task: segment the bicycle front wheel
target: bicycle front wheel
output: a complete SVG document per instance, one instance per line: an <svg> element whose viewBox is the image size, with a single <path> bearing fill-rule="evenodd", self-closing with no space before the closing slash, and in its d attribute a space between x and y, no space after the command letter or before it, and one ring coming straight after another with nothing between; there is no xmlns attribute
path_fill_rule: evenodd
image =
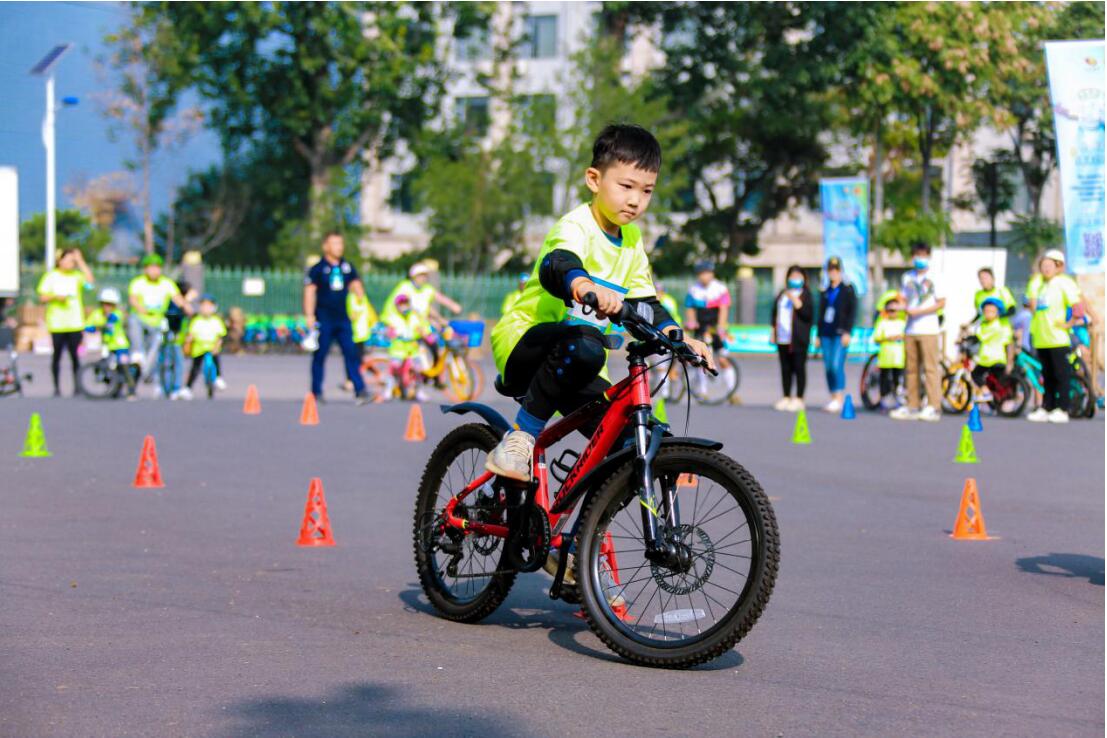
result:
<svg viewBox="0 0 1107 738"><path fill-rule="evenodd" d="M452 399L458 402L468 401L474 399L479 395L482 388L483 376L478 367L468 361L464 356L451 355L446 358L445 370L449 386L449 393Z"/></svg>
<svg viewBox="0 0 1107 738"><path fill-rule="evenodd" d="M94 362L82 364L79 369L76 378L77 387L79 392L90 399L111 399L119 396L123 385L123 378L118 368L113 368L107 360L101 360Z"/></svg>
<svg viewBox="0 0 1107 738"><path fill-rule="evenodd" d="M171 346L164 343L162 348L159 352L158 357L157 379L165 397L169 397L176 388L175 384L177 369L177 358L176 353Z"/></svg>
<svg viewBox="0 0 1107 738"><path fill-rule="evenodd" d="M860 383L860 397L865 410L876 410L880 405L881 398L880 385L880 369L878 365L878 354L872 354L867 361L862 372Z"/></svg>
<svg viewBox="0 0 1107 738"><path fill-rule="evenodd" d="M959 372L944 375L941 384L943 394L942 403L944 411L954 414L961 414L967 411L972 403L973 393L973 387L971 381L963 374Z"/></svg>
<svg viewBox="0 0 1107 738"><path fill-rule="evenodd" d="M609 648L635 663L680 669L713 660L732 648L755 624L769 601L779 566L780 540L772 505L754 478L739 464L719 452L699 447L670 445L661 449L653 464L655 479L654 500L663 500L663 487L673 488L675 525L661 523L659 533L679 551L676 562L654 563L645 557L641 508L632 464L627 464L605 483L583 511L575 574L590 627ZM670 512L658 501L657 515L664 521Z"/></svg>

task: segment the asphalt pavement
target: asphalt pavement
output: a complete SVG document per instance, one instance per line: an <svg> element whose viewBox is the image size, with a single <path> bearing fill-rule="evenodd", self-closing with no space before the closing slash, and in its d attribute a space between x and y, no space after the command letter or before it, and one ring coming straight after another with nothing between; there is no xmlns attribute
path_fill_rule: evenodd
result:
<svg viewBox="0 0 1107 738"><path fill-rule="evenodd" d="M434 617L419 589L412 562L411 521L417 479L435 441L463 419L424 406L429 442L402 441L408 404L356 407L336 390L315 428L297 424L308 364L303 357L227 357L228 393L217 400L104 402L46 398L48 378L42 358L31 357L31 397L0 402L0 736L42 736L694 736L1103 736L1104 726L1104 424L1101 418L1052 427L985 417L975 466L952 464L963 419L947 417L937 424L899 423L863 412L852 422L811 411L811 446L791 445L792 417L767 408L777 391L775 362L743 360L743 407L693 408L691 433L716 438L757 477L775 504L782 538L781 574L766 613L736 649L713 663L682 673L631 666L607 651L566 603L549 601L545 573L522 576L502 608L479 625L457 625ZM337 547L306 549L295 545L310 479L322 478ZM958 542L949 537L967 475L977 480L991 542ZM158 491L131 489L143 437L154 435L166 487ZM29 415L41 412L51 458L19 457ZM243 416L241 401L251 381L261 389L262 415ZM811 364L812 401L825 400L819 364ZM685 411L669 407L670 422L682 430Z"/></svg>

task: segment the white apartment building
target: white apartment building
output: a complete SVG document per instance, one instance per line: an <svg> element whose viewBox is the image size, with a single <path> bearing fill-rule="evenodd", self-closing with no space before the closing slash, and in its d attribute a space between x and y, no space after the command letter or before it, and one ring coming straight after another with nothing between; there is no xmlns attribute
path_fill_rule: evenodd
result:
<svg viewBox="0 0 1107 738"><path fill-rule="evenodd" d="M538 0L531 2L503 3L492 22L494 33L510 33L519 40L514 93L524 95L564 95L564 81L570 77L570 58L587 42L601 4L597 2L554 2ZM360 245L364 254L388 257L427 246L429 239L424 216L413 212L404 175L416 165L411 156L402 154L383 162L368 162L363 175L360 208L361 221L372 229ZM760 292L782 284L787 265L794 264L817 270L823 259L821 214L801 207L765 225L760 236L761 253L743 258L742 278L755 280ZM488 38L470 40L444 47L453 74L443 106L443 115L461 118L495 135L496 126L503 124L502 116L477 80L477 74L492 74L491 44ZM942 170L944 197L947 201L974 190L970 168L976 158L989 156L994 149L1010 146L1005 134L981 129L968 143L959 146L945 159L933 163ZM628 43L624 69L627 74L641 74L663 61L652 33L639 29ZM987 247L988 220L984 215L957 210L952 214L957 245ZM1044 190L1042 215L1060 221L1061 206L1056 174ZM536 250L551 222L547 219L534 221L528 236ZM883 258L892 278L905 266L897 254ZM652 243L662 233L651 233L647 223L647 243ZM1005 230L1010 217L1001 217L996 227ZM1018 279L1027 271L1025 265L1013 268ZM562 193L554 192L554 202L563 202Z"/></svg>

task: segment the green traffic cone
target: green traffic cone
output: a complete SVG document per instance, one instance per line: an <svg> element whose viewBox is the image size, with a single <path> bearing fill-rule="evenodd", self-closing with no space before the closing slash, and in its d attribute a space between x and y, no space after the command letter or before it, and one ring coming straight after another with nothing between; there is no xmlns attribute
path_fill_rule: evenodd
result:
<svg viewBox="0 0 1107 738"><path fill-rule="evenodd" d="M31 415L23 450L20 456L25 457L37 458L50 457L51 455L47 448L42 425L40 414L36 412Z"/></svg>
<svg viewBox="0 0 1107 738"><path fill-rule="evenodd" d="M797 416L792 439L792 444L805 445L809 445L812 441L809 430L805 410L801 409L798 413Z"/></svg>
<svg viewBox="0 0 1107 738"><path fill-rule="evenodd" d="M955 463L974 464L978 464L978 458L976 454L971 431L968 425L962 427L961 437L958 445L957 454L954 460Z"/></svg>
<svg viewBox="0 0 1107 738"><path fill-rule="evenodd" d="M663 423L668 424L667 413L664 396L658 399L654 412L656 418Z"/></svg>

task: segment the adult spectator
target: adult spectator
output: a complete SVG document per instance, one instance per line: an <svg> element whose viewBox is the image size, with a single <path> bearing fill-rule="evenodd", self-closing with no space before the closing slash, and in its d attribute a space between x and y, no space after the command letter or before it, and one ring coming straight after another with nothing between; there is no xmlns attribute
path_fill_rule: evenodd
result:
<svg viewBox="0 0 1107 738"><path fill-rule="evenodd" d="M155 357L161 345L169 305L175 305L187 314L191 314L191 309L181 294L177 284L162 273L164 262L161 256L151 253L145 255L139 263L144 272L131 280L128 287L128 298L131 310L128 319L128 330L131 346L133 361L148 374L155 369L153 360L150 367L145 366L149 357ZM163 392L159 383L155 383L155 394L159 395Z"/></svg>
<svg viewBox="0 0 1107 738"><path fill-rule="evenodd" d="M1032 345L1041 363L1043 391L1042 406L1029 414L1028 420L1036 422L1068 423L1070 366L1067 358L1072 346L1069 331L1074 323L1069 311L1079 313L1087 307L1075 281L1064 273L1064 253L1052 248L1039 261L1039 274L1032 279L1027 288L1032 316L1030 328Z"/></svg>
<svg viewBox="0 0 1107 738"><path fill-rule="evenodd" d="M1000 314L1001 325L1010 327L1010 318L1015 314L1017 306L1014 296L1006 286L997 286L993 270L989 267L983 267L978 272L978 277L981 288L974 295L974 306L977 320L981 317L983 302L990 298L998 299L1004 307Z"/></svg>
<svg viewBox="0 0 1107 738"><path fill-rule="evenodd" d="M939 286L929 272L931 252L930 245L918 242L913 248L913 268L903 276L902 289L906 302L907 323L905 330L907 405L891 411L890 417L901 420L939 421L941 414L941 379L939 375L939 336L941 329L939 314L946 302ZM924 373L928 407L920 409L920 367Z"/></svg>
<svg viewBox="0 0 1107 738"><path fill-rule="evenodd" d="M316 344L311 365L311 387L316 399L323 400L324 363L332 343L337 341L342 351L347 375L352 382L357 404L365 404L370 399L360 372L361 350L354 341L352 323L347 311L347 298L350 291L360 298L365 295L364 287L355 267L344 258L344 240L342 234L331 232L324 237L322 244L322 258L307 270L304 281L303 309L308 327L316 333Z"/></svg>
<svg viewBox="0 0 1107 738"><path fill-rule="evenodd" d="M778 294L773 305L771 323L771 340L777 346L781 370L782 398L774 406L775 410L797 412L804 408L804 397L806 385L806 364L814 313L813 298L808 288L806 274L797 264L788 268L785 287ZM793 380L795 384L795 395L792 394Z"/></svg>
<svg viewBox="0 0 1107 738"><path fill-rule="evenodd" d="M845 364L856 316L857 300L853 287L843 281L842 263L839 257L833 255L826 263L827 286L821 293L817 330L817 343L822 349L827 382L831 400L823 409L830 413L837 413L843 408L846 381Z"/></svg>
<svg viewBox="0 0 1107 738"><path fill-rule="evenodd" d="M55 267L44 274L37 286L38 299L46 306L45 321L52 339L53 351L51 366L55 398L60 396L60 369L63 352L69 354L74 380L74 394L76 394L76 377L79 366L78 351L83 336L85 320L82 293L86 286L91 287L94 279L78 248L67 248L58 255Z"/></svg>

